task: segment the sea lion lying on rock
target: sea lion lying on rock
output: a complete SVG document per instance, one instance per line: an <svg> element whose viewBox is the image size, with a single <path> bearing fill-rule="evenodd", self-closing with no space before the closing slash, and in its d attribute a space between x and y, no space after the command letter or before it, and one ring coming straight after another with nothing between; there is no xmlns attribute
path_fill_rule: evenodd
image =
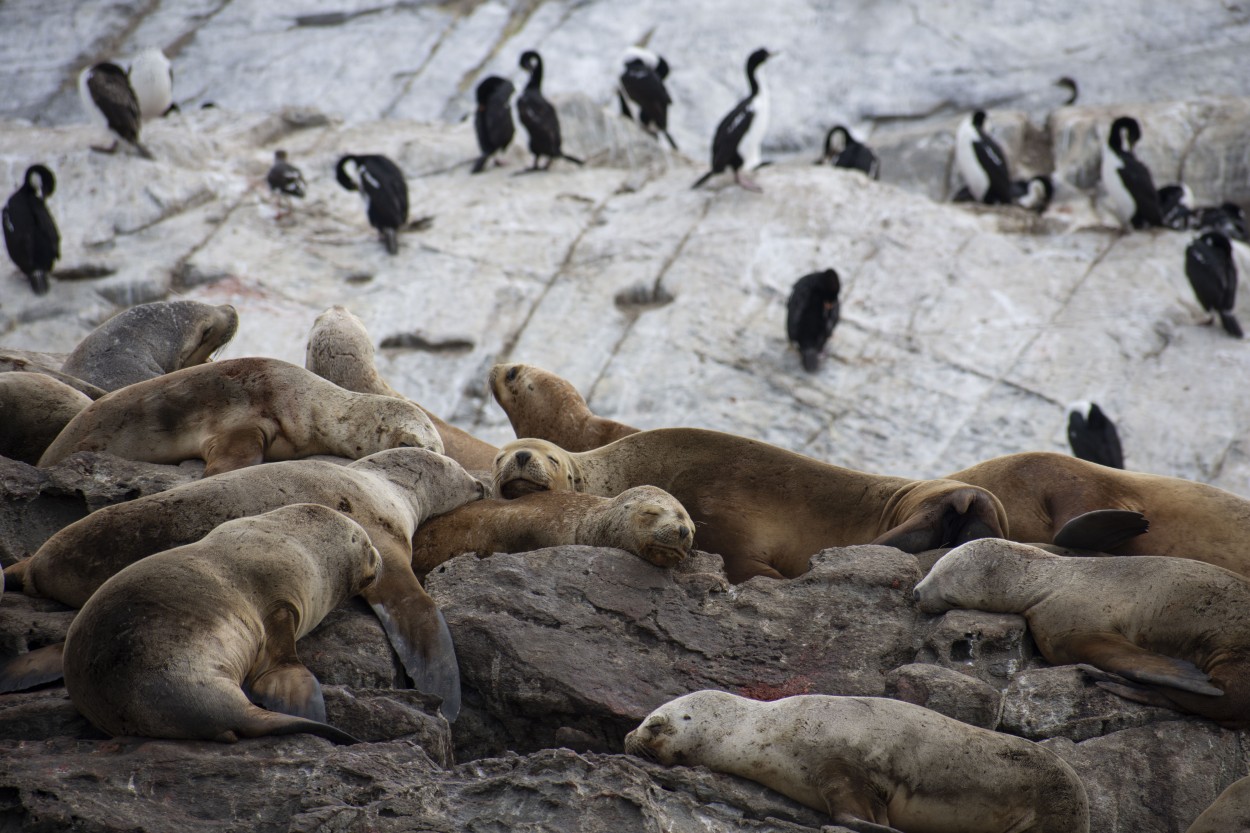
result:
<svg viewBox="0 0 1250 833"><path fill-rule="evenodd" d="M0 372L0 451L0 455L34 465L47 448L74 416L91 404L92 400L86 395L51 376L38 372Z"/></svg>

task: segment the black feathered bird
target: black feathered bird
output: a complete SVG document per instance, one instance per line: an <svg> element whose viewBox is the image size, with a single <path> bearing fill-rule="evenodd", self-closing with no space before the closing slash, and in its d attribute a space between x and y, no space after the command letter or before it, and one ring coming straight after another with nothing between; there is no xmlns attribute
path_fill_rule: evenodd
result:
<svg viewBox="0 0 1250 833"><path fill-rule="evenodd" d="M272 192L277 195L279 203L282 209L278 215L278 220L290 212L290 198L303 198L306 193L306 184L301 170L289 162L286 150L277 149L274 153L274 161L267 174L266 181Z"/></svg>
<svg viewBox="0 0 1250 833"><path fill-rule="evenodd" d="M874 180L879 178L879 160L872 150L854 138L844 125L836 125L826 133L823 153L817 164L831 163L834 167L860 170Z"/></svg>
<svg viewBox="0 0 1250 833"><path fill-rule="evenodd" d="M493 75L481 80L476 89L477 104L474 119L475 131L481 155L475 163L471 172L475 174L483 170L491 156L507 149L515 135L515 129L510 104L511 97L515 91L514 85L507 79Z"/></svg>
<svg viewBox="0 0 1250 833"><path fill-rule="evenodd" d="M13 262L27 276L35 293L42 296L49 291L49 274L60 255L60 237L58 228L44 201L55 192L55 178L50 170L41 164L29 166L25 173L22 186L10 196L0 215L7 250Z"/></svg>
<svg viewBox="0 0 1250 833"><path fill-rule="evenodd" d="M1223 329L1232 336L1242 338L1244 333L1232 312L1234 307L1237 283L1237 274L1230 242L1227 236L1216 230L1199 236L1187 246L1185 272L1196 296L1203 309L1218 314Z"/></svg>
<svg viewBox="0 0 1250 833"><path fill-rule="evenodd" d="M135 148L144 158L153 159L152 154L140 141L141 110L139 101L129 82L126 72L116 64L104 62L85 69L80 76L79 83L80 97L85 108L97 119L102 118L112 132ZM117 147L117 141L109 148L92 148L107 153L113 153Z"/></svg>
<svg viewBox="0 0 1250 833"><path fill-rule="evenodd" d="M403 173L393 161L382 155L345 155L339 159L336 168L336 177L341 186L350 191L358 191L364 200L370 224L377 229L383 238L388 252L393 255L398 253L398 230L407 223L409 210L408 191Z"/></svg>
<svg viewBox="0 0 1250 833"><path fill-rule="evenodd" d="M1134 155L1134 147L1142 136L1141 127L1135 118L1119 117L1113 122L1101 156L1101 176L1113 209L1122 224L1138 229L1164 225L1158 194L1149 169Z"/></svg>
<svg viewBox="0 0 1250 833"><path fill-rule="evenodd" d="M556 110L542 94L543 64L540 55L532 50L528 50L520 57L520 66L529 72L530 76L525 88L517 100L518 115L529 136L529 149L534 156L534 162L530 170L548 170L555 158L562 158L579 165L583 164L582 160L562 152L561 130ZM539 160L542 156L547 158L546 164L539 167Z"/></svg>
<svg viewBox="0 0 1250 833"><path fill-rule="evenodd" d="M1068 440L1074 456L1078 458L1113 468L1123 469L1124 465L1121 445L1116 426L1102 411L1096 403L1077 403L1070 407L1068 426Z"/></svg>
<svg viewBox="0 0 1250 833"><path fill-rule="evenodd" d="M1006 155L1002 148L986 130L986 112L977 110L957 127L956 140L956 163L973 199L984 204L1009 204L1013 203L1012 182Z"/></svg>
<svg viewBox="0 0 1250 833"><path fill-rule="evenodd" d="M1250 243L1250 232L1248 232L1244 210L1236 203L1226 202L1218 206L1196 208L1190 216L1190 227L1202 231L1220 231L1228 237Z"/></svg>
<svg viewBox="0 0 1250 833"><path fill-rule="evenodd" d="M713 139L711 154L711 170L694 183L693 188L698 188L711 177L729 168L733 169L735 182L748 190L761 191L758 186L741 176L742 168L753 169L759 166L762 138L767 129L770 112L770 94L760 71L763 64L772 55L765 49L758 49L749 56L745 68L751 91L719 123Z"/></svg>
<svg viewBox="0 0 1250 833"><path fill-rule="evenodd" d="M787 305L787 338L799 350L805 371L814 372L819 368L819 356L830 337L839 319L840 307L839 300L840 284L839 277L834 269L804 275L793 286Z"/></svg>
<svg viewBox="0 0 1250 833"><path fill-rule="evenodd" d="M677 151L677 146L667 129L667 111L672 101L664 83L670 69L665 59L639 47L630 47L623 57L624 69L618 80L618 94L623 114L633 118L627 99L634 102L639 107L639 123L649 132L663 134L673 149Z"/></svg>

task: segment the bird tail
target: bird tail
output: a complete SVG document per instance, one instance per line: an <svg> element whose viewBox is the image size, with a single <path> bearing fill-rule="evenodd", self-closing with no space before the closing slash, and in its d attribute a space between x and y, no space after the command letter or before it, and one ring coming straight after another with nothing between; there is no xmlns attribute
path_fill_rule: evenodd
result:
<svg viewBox="0 0 1250 833"><path fill-rule="evenodd" d="M49 287L48 273L43 270L36 270L29 275L29 280L36 295L44 295L48 293Z"/></svg>
<svg viewBox="0 0 1250 833"><path fill-rule="evenodd" d="M710 170L696 181L692 186L692 189L697 189L710 179L716 172L715 170Z"/></svg>
<svg viewBox="0 0 1250 833"><path fill-rule="evenodd" d="M666 128L661 131L665 137L670 145L673 151L678 151L678 147L676 143Z"/></svg>
<svg viewBox="0 0 1250 833"><path fill-rule="evenodd" d="M477 174L483 171L491 154L484 154L476 160L471 170L471 174Z"/></svg>
<svg viewBox="0 0 1250 833"><path fill-rule="evenodd" d="M814 348L805 348L800 349L801 358L804 369L808 372L816 372L819 367L819 350Z"/></svg>
<svg viewBox="0 0 1250 833"><path fill-rule="evenodd" d="M143 144L135 140L132 144L143 158L150 160L154 160L155 158L149 149Z"/></svg>
<svg viewBox="0 0 1250 833"><path fill-rule="evenodd" d="M389 254L393 255L397 255L399 249L398 242L398 235L396 229L384 229L382 232L386 248Z"/></svg>
<svg viewBox="0 0 1250 833"><path fill-rule="evenodd" d="M561 153L560 157L566 160L576 164L580 166L584 165L584 161L578 158L567 154Z"/></svg>
<svg viewBox="0 0 1250 833"><path fill-rule="evenodd" d="M1231 312L1223 311L1219 311L1219 315L1223 329L1230 335L1239 338L1243 338L1243 332L1238 321Z"/></svg>

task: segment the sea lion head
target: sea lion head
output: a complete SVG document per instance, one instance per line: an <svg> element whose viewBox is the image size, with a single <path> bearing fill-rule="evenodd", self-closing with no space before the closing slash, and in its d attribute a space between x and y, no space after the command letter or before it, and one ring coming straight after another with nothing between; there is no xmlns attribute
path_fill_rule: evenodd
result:
<svg viewBox="0 0 1250 833"><path fill-rule="evenodd" d="M367 411L361 411L361 418L376 421L377 446L359 456L390 448L422 448L442 454L444 449L441 437L425 412L414 403L379 394L360 394L361 397L368 397Z"/></svg>
<svg viewBox="0 0 1250 833"><path fill-rule="evenodd" d="M569 415L589 413L586 401L571 383L559 376L534 366L520 363L496 364L489 373L489 384L494 398L518 430L531 431L533 426L527 424L523 427L517 423L527 418L536 425L554 423Z"/></svg>
<svg viewBox="0 0 1250 833"><path fill-rule="evenodd" d="M752 701L722 691L704 690L681 696L657 708L646 717L639 726L625 736L624 747L627 753L666 765L697 763L702 759L702 754L732 731L742 717L744 706L749 706Z"/></svg>
<svg viewBox="0 0 1250 833"><path fill-rule="evenodd" d="M349 468L373 471L397 485L419 505L420 516L425 519L446 513L464 504L483 499L487 492L487 485L470 474L456 461L442 454L423 448L395 448L373 454L351 463Z"/></svg>
<svg viewBox="0 0 1250 833"><path fill-rule="evenodd" d="M495 459L493 479L494 495L506 499L513 499L524 494L541 491L580 491L580 481L576 462L570 453L552 443L534 438L523 438L503 445Z"/></svg>
<svg viewBox="0 0 1250 833"><path fill-rule="evenodd" d="M915 481L899 490L888 503L881 523L887 530L870 543L895 547L911 554L942 547L953 547L978 538L1005 538L1008 534L1008 523L1005 510L998 498L985 489L952 480Z"/></svg>
<svg viewBox="0 0 1250 833"><path fill-rule="evenodd" d="M672 567L686 557L692 548L694 537L694 524L682 504L667 492L657 487L644 485L628 489L613 499L613 514L620 512L619 519L628 526L628 533L636 543L638 555L659 567Z"/></svg>
<svg viewBox="0 0 1250 833"><path fill-rule="evenodd" d="M238 323L238 314L234 307L228 304L213 306L192 302L174 302L179 303L195 304L185 313L189 319L187 323L189 329L181 346L175 369L199 365L211 360L212 356L233 338L237 331Z"/></svg>
<svg viewBox="0 0 1250 833"><path fill-rule="evenodd" d="M922 581L917 584L912 596L922 612L939 613L955 608L968 608L997 612L1014 612L1018 608L1013 599L1028 595L1028 569L1030 564L1062 557L1028 545L995 538L983 538L957 546L940 558Z"/></svg>

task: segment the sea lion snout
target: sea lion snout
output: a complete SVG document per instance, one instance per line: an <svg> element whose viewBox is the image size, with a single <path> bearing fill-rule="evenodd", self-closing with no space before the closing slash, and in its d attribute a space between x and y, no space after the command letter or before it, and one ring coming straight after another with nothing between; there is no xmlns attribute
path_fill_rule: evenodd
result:
<svg viewBox="0 0 1250 833"><path fill-rule="evenodd" d="M526 450L518 450L515 455L515 460L517 465L522 466L526 465L532 457L532 453Z"/></svg>

